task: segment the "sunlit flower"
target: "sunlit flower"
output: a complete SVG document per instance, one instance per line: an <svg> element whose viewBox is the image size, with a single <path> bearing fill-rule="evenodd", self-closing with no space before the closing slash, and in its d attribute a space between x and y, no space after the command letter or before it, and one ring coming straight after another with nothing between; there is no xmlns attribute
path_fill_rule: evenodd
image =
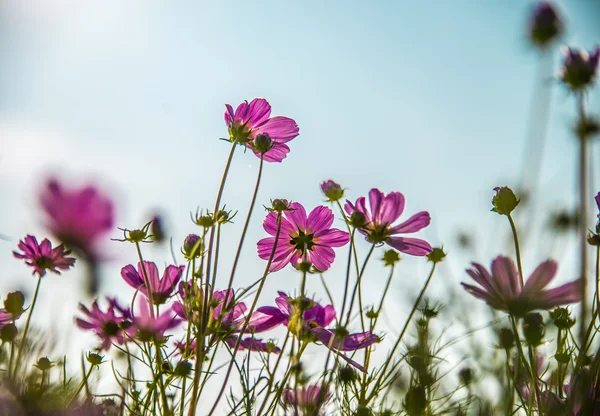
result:
<svg viewBox="0 0 600 416"><path fill-rule="evenodd" d="M331 203L342 199L344 195L344 191L342 187L337 183L332 180L328 180L323 182L322 182L320 186L323 193Z"/></svg>
<svg viewBox="0 0 600 416"><path fill-rule="evenodd" d="M114 343L122 345L125 340L124 329L130 324L131 316L129 309L124 308L119 305L116 298L107 298L109 306L105 313L100 309L96 300L92 305L91 311L82 304L79 305L80 309L86 317L85 320L80 318L76 318L76 323L81 329L93 331L99 337L102 342L102 349L107 350Z"/></svg>
<svg viewBox="0 0 600 416"><path fill-rule="evenodd" d="M32 274L36 273L41 277L45 275L47 270L60 275L60 270L67 270L76 263L74 258L68 256L71 252L65 249L63 244L53 248L51 243L48 239L44 239L39 245L35 236L27 235L23 240L19 241L18 247L22 252L13 251L14 257L25 260L26 264L34 269Z"/></svg>
<svg viewBox="0 0 600 416"><path fill-rule="evenodd" d="M403 237L398 236L399 234L414 233L428 226L430 222L430 216L428 212L424 211L417 213L404 222L395 226L391 225L403 214L405 203L405 197L399 192L392 192L387 195L375 188L370 190L369 194L370 210L366 206L366 197L361 197L353 204L347 200L345 206L346 213L350 216L350 220L369 241L374 244L385 243L403 253L418 256L424 256L432 251L431 245L422 239Z"/></svg>
<svg viewBox="0 0 600 416"><path fill-rule="evenodd" d="M557 306L575 303L581 301L580 288L580 280L572 281L553 289L545 289L554 278L557 272L558 264L552 260L548 260L542 263L537 267L523 286L514 262L509 257L499 256L493 260L491 267L491 274L481 264L472 263L473 268L466 271L470 277L478 283L479 287L464 283L460 283L469 293L478 298L483 300L495 309L505 311L521 317L529 312L536 310L547 310Z"/></svg>
<svg viewBox="0 0 600 416"><path fill-rule="evenodd" d="M319 384L304 386L293 389L288 389L283 392L282 399L284 406L294 412L293 415L305 415L318 416L323 414L321 411L325 404L331 399L332 395L328 386L323 386Z"/></svg>
<svg viewBox="0 0 600 416"><path fill-rule="evenodd" d="M234 112L232 105L226 104L225 121L228 127L231 141L247 146L259 157L263 154L264 161L281 162L290 150L286 143L298 136L299 128L293 119L281 116L271 117L271 106L264 98L256 98L249 103L246 101L238 105ZM255 139L260 135L260 143L255 143Z"/></svg>
<svg viewBox="0 0 600 416"><path fill-rule="evenodd" d="M308 216L303 206L298 203L290 203L290 210L283 212L279 237L270 268L271 272L279 270L290 263L295 266L305 261L311 264L320 271L327 271L335 259L334 247L340 247L349 242L349 234L338 229L330 228L335 217L329 207L321 206L314 208ZM267 215L263 224L265 231L274 237L264 238L258 242L258 254L261 259L268 260L271 256L277 232L277 214L272 212Z"/></svg>
<svg viewBox="0 0 600 416"><path fill-rule="evenodd" d="M48 217L47 225L54 235L70 248L75 249L87 258L97 260L100 255L98 245L102 237L113 227L114 219L114 211L113 202L96 188L92 186L87 186L80 188L67 189L55 179L50 179L41 194L41 203Z"/></svg>
<svg viewBox="0 0 600 416"><path fill-rule="evenodd" d="M135 289L139 289L148 298L148 291L146 285L144 274L147 277L152 296L152 302L156 305L163 304L170 297L181 278L182 274L186 266L178 266L170 265L165 268L162 278L159 278L158 268L154 262L144 261L144 268L139 261L137 270L131 265L127 265L121 269L121 275L126 282Z"/></svg>
<svg viewBox="0 0 600 416"><path fill-rule="evenodd" d="M305 298L294 299L279 291L279 296L275 299L276 307L268 306L258 308L250 320L250 327L256 331L265 331L280 325L288 326L290 332L299 338L306 340L317 341L336 352L342 358L364 372L364 368L344 355L340 351L351 352L365 348L380 341L378 337L370 332L341 335L337 334L335 329L326 328L335 320L336 313L332 305L323 306L313 300Z"/></svg>
<svg viewBox="0 0 600 416"><path fill-rule="evenodd" d="M182 321L174 312L171 308L166 309L162 314L153 314L150 310L151 306L145 297L139 297L137 303L137 314L132 316L132 324L127 330L128 335L143 342L148 342L153 340L159 342L165 342L165 332L178 326Z"/></svg>

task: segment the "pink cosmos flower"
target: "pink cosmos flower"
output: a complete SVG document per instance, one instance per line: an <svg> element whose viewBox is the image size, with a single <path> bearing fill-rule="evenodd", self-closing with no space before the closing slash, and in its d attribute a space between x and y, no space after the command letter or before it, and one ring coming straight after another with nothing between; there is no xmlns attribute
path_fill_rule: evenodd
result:
<svg viewBox="0 0 600 416"><path fill-rule="evenodd" d="M60 275L60 270L67 270L74 265L75 259L67 256L71 252L65 249L62 244L52 249L52 243L46 238L39 245L35 236L27 235L23 240L19 241L18 247L22 252L13 251L14 258L25 259L25 263L29 266L33 268L33 274L37 273L41 277L45 275L47 270Z"/></svg>
<svg viewBox="0 0 600 416"><path fill-rule="evenodd" d="M319 270L324 271L328 270L335 258L333 247L340 247L349 242L349 234L338 229L330 228L335 217L329 207L321 206L314 208L308 216L303 206L298 203L290 203L291 210L284 211L281 221L281 228L270 271L272 272L280 270L289 263L296 266L305 260ZM270 258L277 232L277 214L272 212L267 215L263 224L265 231L274 237L264 238L258 242L258 254L261 259L266 260Z"/></svg>
<svg viewBox="0 0 600 416"><path fill-rule="evenodd" d="M41 203L48 217L47 225L54 235L70 248L75 249L88 259L95 260L99 259L99 241L113 227L114 217L114 211L113 202L96 188L92 186L87 186L80 188L67 189L55 179L49 180L41 194Z"/></svg>
<svg viewBox="0 0 600 416"><path fill-rule="evenodd" d="M321 411L324 405L331 399L332 395L328 386L324 387L319 384L304 386L295 388L295 390L289 389L283 392L282 397L282 401L285 407L288 408L293 409L295 415L309 415L318 416L323 414Z"/></svg>
<svg viewBox="0 0 600 416"><path fill-rule="evenodd" d="M335 320L336 312L331 304L324 307L310 299L294 299L279 291L279 296L275 299L276 307L269 306L259 307L250 320L250 328L257 332L266 331L282 324L290 328L290 332L299 337L304 337L310 334L314 337L315 342L318 341L338 354L343 359L360 370L365 371L363 367L339 352L354 351L365 348L380 341L378 337L370 332L356 333L342 337L335 335L335 330L326 328ZM298 301L309 304L304 310L301 321L297 307Z"/></svg>
<svg viewBox="0 0 600 416"><path fill-rule="evenodd" d="M350 222L373 244L385 243L399 251L413 256L425 256L432 251L431 244L421 239L396 236L399 234L414 233L430 225L430 216L428 212L424 211L417 213L404 222L395 226L391 225L404 213L405 199L401 192L392 192L387 195L375 188L370 190L369 194L370 210L366 206L365 197L361 197L353 204L347 200L344 209L350 217Z"/></svg>
<svg viewBox="0 0 600 416"><path fill-rule="evenodd" d="M231 141L245 145L259 157L261 156L261 152L256 149L254 140L258 135L262 135L263 140L268 135L270 149L265 152L263 157L265 161L274 162L281 162L290 150L286 143L297 137L299 133L299 129L295 121L291 118L279 116L274 117L270 117L271 111L271 106L264 98L256 98L249 103L246 101L238 105L234 112L232 105L226 104L227 110L224 115L225 121L228 127ZM261 142L261 147L265 144Z"/></svg>
<svg viewBox="0 0 600 416"><path fill-rule="evenodd" d="M553 280L557 272L558 264L552 260L548 260L542 263L537 267L523 286L514 262L509 257L499 256L493 260L491 267L491 274L481 264L472 263L473 268L466 271L470 277L478 283L479 287L464 283L461 283L465 290L477 298L482 299L495 309L508 312L518 316L522 316L529 312L536 310L547 310L559 306L578 302L581 300L579 279L562 285L553 289L544 289Z"/></svg>
<svg viewBox="0 0 600 416"><path fill-rule="evenodd" d="M600 217L600 191L595 197L595 199L599 212L597 215L599 219Z"/></svg>
<svg viewBox="0 0 600 416"><path fill-rule="evenodd" d="M210 345L220 339L226 343L230 348L234 348L239 338L246 317L245 313L247 309L246 303L240 302L235 302L235 292L231 288L229 292L222 290L213 292L210 302L210 315L206 335L211 337ZM174 302L173 307L173 311L181 318L188 320L192 317L197 321L199 316L199 312L190 307L200 292L198 288L193 288L188 282L188 289L186 293L184 284L180 284L180 294L184 302ZM280 349L259 339L249 336L241 340L238 349L265 352L279 353ZM252 328L252 333L262 332L260 329ZM224 309L224 305L226 298L229 306ZM185 344L180 343L180 347L185 350Z"/></svg>
<svg viewBox="0 0 600 416"><path fill-rule="evenodd" d="M182 274L186 266L178 266L170 265L165 268L162 278L159 278L158 268L154 262L144 261L144 268L139 261L137 270L131 265L127 265L121 269L121 275L126 282L135 289L139 289L148 298L148 293L144 277L144 269L147 276L150 289L152 293L152 302L156 305L163 304L170 297L181 278Z"/></svg>
<svg viewBox="0 0 600 416"><path fill-rule="evenodd" d="M123 328L128 326L132 317L129 310L120 306L115 298L107 297L109 306L105 313L100 309L97 301L93 302L91 310L90 310L80 303L79 307L88 320L76 318L76 323L81 329L93 331L102 341L101 348L107 351L114 342L122 345L125 341Z"/></svg>
<svg viewBox="0 0 600 416"><path fill-rule="evenodd" d="M165 342L165 332L178 326L183 321L176 316L171 308L167 309L163 313L155 315L150 312L151 305L149 305L148 300L144 297L138 297L137 314L132 316L132 325L127 330L128 335L143 342L147 342L154 340L161 342Z"/></svg>

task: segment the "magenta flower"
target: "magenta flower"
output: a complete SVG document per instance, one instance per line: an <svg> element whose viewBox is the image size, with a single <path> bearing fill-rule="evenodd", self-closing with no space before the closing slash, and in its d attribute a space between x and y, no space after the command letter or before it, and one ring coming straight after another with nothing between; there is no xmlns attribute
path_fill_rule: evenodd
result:
<svg viewBox="0 0 600 416"><path fill-rule="evenodd" d="M121 274L123 278L129 285L139 290L148 298L148 292L145 281L144 272L145 271L152 295L152 302L156 305L163 304L170 297L181 278L182 274L186 266L179 266L169 265L163 273L162 278L159 278L158 268L154 262L144 261L144 268L142 268L142 264L138 262L138 267L137 272L133 265L127 265L121 269Z"/></svg>
<svg viewBox="0 0 600 416"><path fill-rule="evenodd" d="M597 215L598 218L600 218L600 191L595 197L595 199L599 212Z"/></svg>
<svg viewBox="0 0 600 416"><path fill-rule="evenodd" d="M537 267L523 286L514 262L509 257L499 256L493 260L491 267L491 274L481 264L472 263L473 268L466 271L470 277L478 283L479 287L464 283L461 283L465 290L477 298L482 299L495 309L508 312L517 316L522 316L529 312L536 310L547 310L557 306L575 303L581 301L580 288L580 280L572 281L553 289L544 289L553 280L557 272L558 264L552 260L548 260L542 263Z"/></svg>
<svg viewBox="0 0 600 416"><path fill-rule="evenodd" d="M131 314L129 310L120 306L115 298L108 297L109 308L105 312L100 309L96 300L92 305L91 311L82 304L79 305L80 309L86 316L86 320L80 318L76 318L76 323L81 329L93 331L102 341L101 348L107 351L114 342L122 346L125 341L123 328L130 326Z"/></svg>
<svg viewBox="0 0 600 416"><path fill-rule="evenodd" d="M400 252L416 256L425 256L432 251L431 244L421 239L396 236L407 233L414 233L430 225L430 216L428 212L424 211L417 213L401 224L392 227L392 223L396 221L404 211L405 199L401 192L392 192L387 195L375 188L370 190L369 194L370 210L366 206L365 197L359 197L354 205L347 200L344 209L350 217L351 224L358 228L368 241L374 244L386 243Z"/></svg>
<svg viewBox="0 0 600 416"><path fill-rule="evenodd" d="M364 368L344 355L339 351L349 351L353 352L379 342L379 338L370 332L357 333L344 336L337 335L336 330L327 328L335 319L336 313L332 305L322 306L318 303L306 298L294 299L279 291L279 296L275 299L276 307L268 306L258 308L250 320L250 327L256 332L266 331L282 324L289 327L291 333L300 338L304 339L311 335L315 342L318 341L335 352L342 358L352 365L365 372ZM300 320L300 311L297 306L301 303L306 305Z"/></svg>
<svg viewBox="0 0 600 416"><path fill-rule="evenodd" d="M8 313L4 308L0 310L0 329L6 325L12 323L15 318L12 314Z"/></svg>
<svg viewBox="0 0 600 416"><path fill-rule="evenodd" d="M221 340L227 344L230 348L234 348L240 337L246 316L245 313L248 307L242 302L235 302L235 293L231 288L228 292L224 290L213 292L211 299L209 303L210 311L208 326L205 334L210 337L209 345ZM201 292L198 288L193 288L188 282L188 288L187 293L183 284L180 285L180 294L184 302L174 302L173 309L176 314L183 319L188 320L192 317L197 321L199 317L199 311L195 309L193 305L195 300ZM248 350L260 352L266 352L279 353L280 349L259 339L250 336L240 340L239 350ZM249 328L252 333L263 332L259 329L253 328ZM229 306L224 306L226 300Z"/></svg>
<svg viewBox="0 0 600 416"><path fill-rule="evenodd" d="M249 103L246 101L240 104L234 111L231 105L226 104L227 110L224 115L225 121L228 127L231 141L244 145L255 153L259 158L263 152L264 161L275 162L281 162L290 150L286 143L298 136L299 128L293 119L281 116L271 117L271 106L264 98L256 98ZM255 139L260 135L260 143L255 143Z"/></svg>
<svg viewBox="0 0 600 416"><path fill-rule="evenodd" d="M336 257L332 247L340 247L349 242L349 234L338 229L330 228L335 217L330 209L322 205L314 208L308 216L303 206L298 203L290 203L291 210L283 212L279 237L270 268L271 272L278 271L289 263L295 266L304 261L308 262L321 271L327 271ZM265 231L274 237L264 238L258 242L258 254L261 259L268 260L271 256L277 232L277 213L272 212L267 215L263 224Z"/></svg>
<svg viewBox="0 0 600 416"><path fill-rule="evenodd" d="M290 408L294 410L294 415L307 415L318 416L323 414L321 411L324 405L331 399L332 395L328 386L323 386L319 384L298 387L295 389L289 389L283 392L282 397L282 402L286 408Z"/></svg>
<svg viewBox="0 0 600 416"><path fill-rule="evenodd" d="M151 306L145 297L139 297L137 308L138 314L132 316L132 324L127 330L128 335L143 342L148 342L154 340L161 343L166 341L165 332L178 326L183 321L175 315L171 307L160 314L151 313Z"/></svg>
<svg viewBox="0 0 600 416"><path fill-rule="evenodd" d="M113 202L107 197L101 194L98 189L92 186L87 186L82 188L66 189L55 179L51 179L47 184L41 195L41 203L48 217L48 226L54 235L70 248L76 249L88 259L97 260L99 256L98 249L98 244L101 238L113 227L114 217Z"/></svg>
<svg viewBox="0 0 600 416"><path fill-rule="evenodd" d="M14 258L25 259L25 263L29 266L33 268L33 274L37 273L41 277L45 275L47 270L60 275L60 270L67 270L74 265L75 259L67 256L71 253L62 245L52 248L52 243L46 238L39 245L35 236L27 235L23 240L19 241L18 247L22 252L13 251Z"/></svg>

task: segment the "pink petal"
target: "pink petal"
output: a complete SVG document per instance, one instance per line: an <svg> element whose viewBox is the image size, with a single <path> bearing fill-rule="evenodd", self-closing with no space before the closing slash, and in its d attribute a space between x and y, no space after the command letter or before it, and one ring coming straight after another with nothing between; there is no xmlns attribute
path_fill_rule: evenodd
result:
<svg viewBox="0 0 600 416"><path fill-rule="evenodd" d="M148 284L150 285L150 289L158 289L160 286L159 272L157 267L155 263L148 261L144 261L144 264L138 262L138 272L139 276L143 279L144 283L146 278L148 279Z"/></svg>
<svg viewBox="0 0 600 416"><path fill-rule="evenodd" d="M498 292L503 295L508 299L513 299L520 295L521 289L521 284L518 272L513 261L509 258L504 256L498 256L493 260L491 270L492 268L493 282Z"/></svg>
<svg viewBox="0 0 600 416"><path fill-rule="evenodd" d="M399 192L392 192L385 196L382 204L380 209L379 216L375 221L380 224L390 224L397 220L400 216L404 210L405 203L405 199L403 195Z"/></svg>
<svg viewBox="0 0 600 416"><path fill-rule="evenodd" d="M380 190L374 188L369 191L369 199L373 222L377 224L381 224L380 217L381 219L381 205L383 201L384 195Z"/></svg>
<svg viewBox="0 0 600 416"><path fill-rule="evenodd" d="M288 146L284 144L276 144L263 155L263 160L267 162L282 162L286 157L290 150ZM257 157L261 157L260 152L255 151L251 149Z"/></svg>
<svg viewBox="0 0 600 416"><path fill-rule="evenodd" d="M277 116L268 120L262 125L253 131L253 137L257 134L264 133L268 134L272 140L280 144L286 143L299 135L299 127L293 119L287 117Z"/></svg>
<svg viewBox="0 0 600 416"><path fill-rule="evenodd" d="M247 127L253 128L260 126L268 120L271 112L271 107L267 100L263 98L254 98L248 106L247 115Z"/></svg>
<svg viewBox="0 0 600 416"><path fill-rule="evenodd" d="M332 248L328 247L319 246L315 246L312 251L308 251L307 260L317 269L321 271L325 271L329 269L335 258L335 254Z"/></svg>
<svg viewBox="0 0 600 416"><path fill-rule="evenodd" d="M558 265L555 261L551 260L547 260L539 265L534 271L529 278L526 283L523 289L523 293L530 293L533 297L540 291L544 289L554 278L557 272Z"/></svg>
<svg viewBox="0 0 600 416"><path fill-rule="evenodd" d="M300 203L294 202L290 204L291 211L285 211L284 214L290 222L290 223L294 228L298 228L303 231L307 230L307 215L304 207Z"/></svg>
<svg viewBox="0 0 600 416"><path fill-rule="evenodd" d="M428 254L432 251L431 245L427 242L421 239L401 237L391 237L385 242L389 245L397 250L406 254L417 256L424 256Z"/></svg>
<svg viewBox="0 0 600 416"><path fill-rule="evenodd" d="M314 241L319 245L324 246L335 247L339 247L343 246L349 242L350 238L349 233L345 232L338 229L330 229L315 235Z"/></svg>
<svg viewBox="0 0 600 416"><path fill-rule="evenodd" d="M316 206L311 212L308 217L307 221L308 229L315 235L324 230L328 230L331 226L333 222L334 218L333 213L331 209L325 206Z"/></svg>
<svg viewBox="0 0 600 416"><path fill-rule="evenodd" d="M391 228L390 231L392 234L407 233L413 233L421 230L426 227L430 224L430 216L428 212L422 211L412 216L406 221L396 226Z"/></svg>

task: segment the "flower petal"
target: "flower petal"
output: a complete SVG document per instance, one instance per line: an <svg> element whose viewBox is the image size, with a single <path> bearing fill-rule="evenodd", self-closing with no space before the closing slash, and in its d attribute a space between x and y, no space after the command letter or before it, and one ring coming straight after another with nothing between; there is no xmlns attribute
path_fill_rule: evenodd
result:
<svg viewBox="0 0 600 416"><path fill-rule="evenodd" d="M406 221L402 223L391 228L390 231L391 234L408 233L413 233L421 230L429 225L431 220L429 213L425 211L420 212L412 216Z"/></svg>
<svg viewBox="0 0 600 416"><path fill-rule="evenodd" d="M281 116L277 116L267 120L266 122L254 130L252 135L257 134L264 133L268 134L271 139L277 143L281 144L286 143L299 135L299 127L293 119Z"/></svg>
<svg viewBox="0 0 600 416"><path fill-rule="evenodd" d="M376 221L381 224L390 224L397 220L400 216L404 210L405 204L405 199L402 193L398 192L391 192L386 196L384 197L380 208L379 217Z"/></svg>
<svg viewBox="0 0 600 416"><path fill-rule="evenodd" d="M333 223L334 217L333 213L331 209L325 206L316 206L310 213L307 220L307 224L308 228L312 234L317 234L322 231L329 229Z"/></svg>
<svg viewBox="0 0 600 416"><path fill-rule="evenodd" d="M417 256L424 256L428 254L432 251L431 245L427 242L421 239L401 237L391 237L385 242L389 245L397 250L406 254Z"/></svg>

